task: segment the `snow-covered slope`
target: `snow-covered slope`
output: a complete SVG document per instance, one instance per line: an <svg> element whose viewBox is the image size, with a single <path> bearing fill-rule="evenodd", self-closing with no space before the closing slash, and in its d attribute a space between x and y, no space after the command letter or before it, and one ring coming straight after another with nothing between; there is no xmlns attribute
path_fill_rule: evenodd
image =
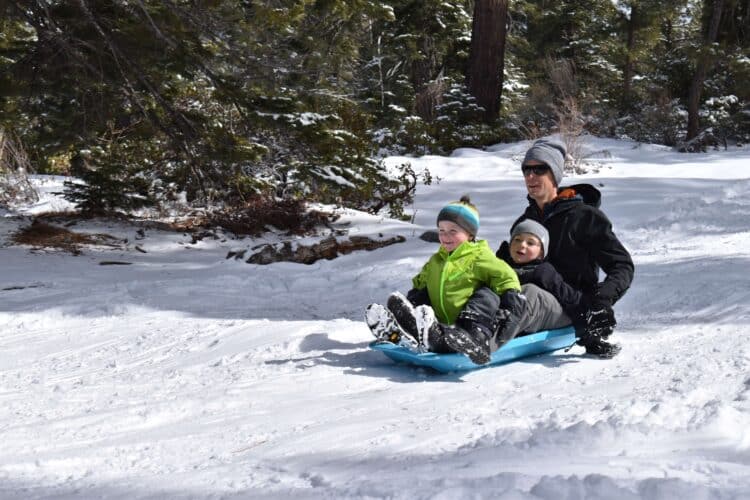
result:
<svg viewBox="0 0 750 500"><path fill-rule="evenodd" d="M206 239L193 245L185 235L148 230L143 238L126 224L81 223L71 229L107 233L130 241L119 248L86 249L81 256L4 245L0 250L0 498L286 498L719 499L750 499L750 224L750 149L735 149L700 155L681 155L657 146L593 139L586 145L600 171L566 180L592 182L603 192L603 207L637 263L632 290L617 304L619 357L606 361L583 357L581 348L460 375L443 375L399 365L367 347L371 337L361 318L365 304L384 300L393 289L408 290L411 278L437 246L418 239L444 204L468 192L481 211L481 234L495 248L526 203L518 161L528 144L499 145L487 151L459 150L451 156L408 159L416 169L429 168L440 182L418 188L414 225L346 211L341 219L354 221L353 234L403 234L408 241L372 252L359 252L308 266L286 263L260 267L224 257L229 249L251 247L258 242ZM11 213L0 218L0 241L23 222ZM25 213L65 206L48 196ZM129 266L100 266L102 260L131 261ZM45 192L60 180L45 179ZM133 250L135 240L146 253Z"/></svg>

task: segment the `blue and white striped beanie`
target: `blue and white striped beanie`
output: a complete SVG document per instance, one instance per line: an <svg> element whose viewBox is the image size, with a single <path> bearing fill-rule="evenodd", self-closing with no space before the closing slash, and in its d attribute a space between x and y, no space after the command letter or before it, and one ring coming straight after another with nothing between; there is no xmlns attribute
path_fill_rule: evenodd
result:
<svg viewBox="0 0 750 500"><path fill-rule="evenodd" d="M479 213L476 207L472 204L468 195L463 195L459 201L450 203L443 208L439 213L437 217L437 223L443 220L453 222L468 232L472 237L476 237L479 227Z"/></svg>

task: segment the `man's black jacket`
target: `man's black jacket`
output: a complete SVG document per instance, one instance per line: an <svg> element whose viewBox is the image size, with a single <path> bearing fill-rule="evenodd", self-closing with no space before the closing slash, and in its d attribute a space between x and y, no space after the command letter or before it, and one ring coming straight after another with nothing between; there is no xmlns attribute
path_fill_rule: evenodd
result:
<svg viewBox="0 0 750 500"><path fill-rule="evenodd" d="M634 273L634 266L631 256L613 232L611 222L599 208L601 195L597 189L588 184L579 184L559 189L557 197L540 211L535 201L529 196L529 205L522 216L515 221L511 229L522 220L529 218L541 223L546 227L549 233L549 249L545 249L546 259L562 276L566 282L576 289L583 292L587 301L591 304L611 306L624 294L631 284ZM604 271L606 278L599 284L599 268Z"/></svg>

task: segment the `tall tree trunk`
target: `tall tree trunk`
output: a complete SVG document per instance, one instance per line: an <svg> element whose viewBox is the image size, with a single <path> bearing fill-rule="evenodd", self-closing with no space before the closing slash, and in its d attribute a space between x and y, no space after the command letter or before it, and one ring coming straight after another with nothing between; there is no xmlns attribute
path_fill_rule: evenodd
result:
<svg viewBox="0 0 750 500"><path fill-rule="evenodd" d="M476 99L478 105L485 109L484 118L488 123L494 121L499 115L503 78L508 0L475 0L472 28L472 36L469 59L466 75L466 82L469 93Z"/></svg>
<svg viewBox="0 0 750 500"><path fill-rule="evenodd" d="M697 58L696 67L696 71L689 89L688 100L688 119L686 140L690 140L697 136L699 131L699 114L700 100L702 88L705 78L709 70L713 65L710 53L711 45L716 41L723 7L724 5L724 0L714 0L713 5L711 18L704 45ZM705 0L706 7L710 0Z"/></svg>
<svg viewBox="0 0 750 500"><path fill-rule="evenodd" d="M626 57L623 72L623 92L622 96L621 109L626 110L630 109L632 105L631 100L631 88L634 64L633 55L635 43L635 33L638 20L638 11L637 4L633 4L631 8L630 17L627 24L627 34Z"/></svg>

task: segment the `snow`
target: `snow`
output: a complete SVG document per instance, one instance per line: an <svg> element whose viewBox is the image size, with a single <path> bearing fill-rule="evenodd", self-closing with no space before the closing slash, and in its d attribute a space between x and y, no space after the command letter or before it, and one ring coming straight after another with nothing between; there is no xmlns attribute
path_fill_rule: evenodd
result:
<svg viewBox="0 0 750 500"><path fill-rule="evenodd" d="M338 223L359 235L402 234L407 242L306 265L287 263L259 266L225 258L229 249L252 248L259 240L205 239L193 244L189 235L148 229L142 238L128 222L82 221L67 229L128 239L118 247L85 248L82 255L8 245L8 236L37 212L70 208L56 196L64 178L35 178L42 194L39 204L0 214L0 232L0 498L293 498L694 499L750 499L750 289L746 273L750 268L750 148L734 148L702 154L678 154L663 146L590 138L585 147L598 171L566 180L592 182L603 192L603 207L636 262L636 278L630 291L616 306L621 354L610 361L584 357L580 348L468 373L443 375L394 363L368 347L371 337L362 319L366 304L384 301L392 290L404 290L436 246L418 239L444 204L468 192L482 214L480 232L495 248L526 203L519 162L529 143L503 144L481 151L461 148L449 157L389 158L391 165L409 161L417 171L427 168L440 180L419 188L413 207L414 224L342 209ZM111 260L131 262L126 266L99 266Z"/></svg>

